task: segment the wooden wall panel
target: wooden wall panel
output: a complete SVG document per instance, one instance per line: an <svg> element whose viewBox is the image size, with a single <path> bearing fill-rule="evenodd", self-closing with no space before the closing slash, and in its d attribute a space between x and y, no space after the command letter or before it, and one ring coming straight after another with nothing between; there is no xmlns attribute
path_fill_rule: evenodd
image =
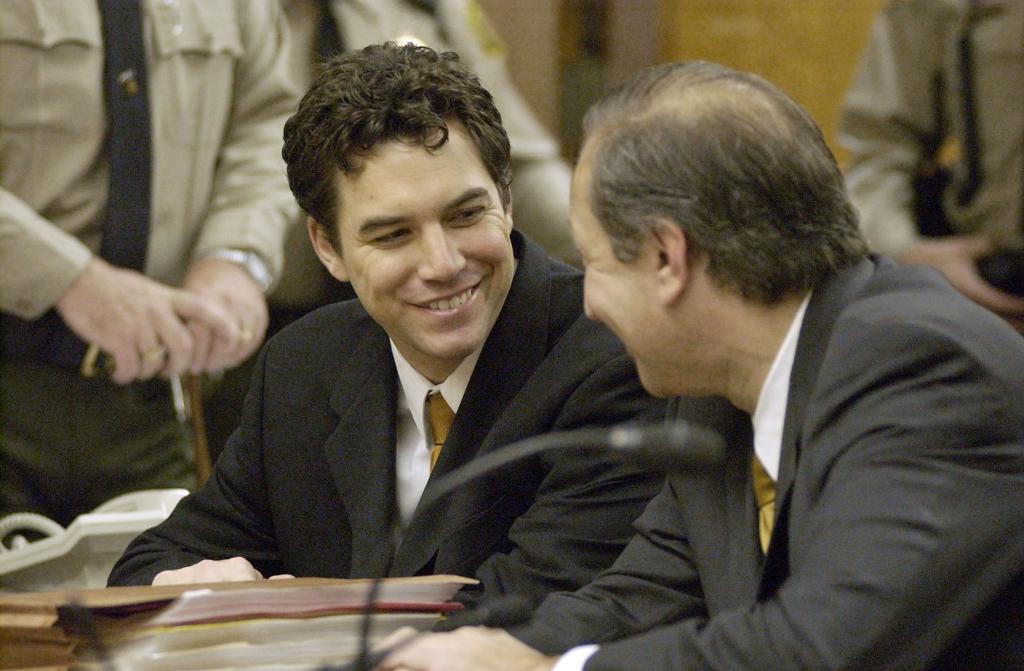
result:
<svg viewBox="0 0 1024 671"><path fill-rule="evenodd" d="M883 0L662 0L661 59L668 61L700 58L755 72L772 81L806 107L822 128L830 145L835 150L835 129L843 96L854 72L866 40L872 19L883 4Z"/></svg>

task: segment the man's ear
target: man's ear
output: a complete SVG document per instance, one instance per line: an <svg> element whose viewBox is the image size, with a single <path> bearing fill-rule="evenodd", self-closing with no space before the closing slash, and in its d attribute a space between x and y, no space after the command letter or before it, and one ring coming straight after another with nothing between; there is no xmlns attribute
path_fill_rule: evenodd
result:
<svg viewBox="0 0 1024 671"><path fill-rule="evenodd" d="M341 255L336 249L322 227L311 217L307 217L307 230L315 253L331 275L336 279L343 282L349 281L349 276Z"/></svg>
<svg viewBox="0 0 1024 671"><path fill-rule="evenodd" d="M684 293L689 281L689 276L692 271L687 254L688 242L681 228L671 221L663 220L656 223L652 229L652 238L656 254L656 282L658 295L664 304L674 303Z"/></svg>
<svg viewBox="0 0 1024 671"><path fill-rule="evenodd" d="M509 224L509 229L514 228L513 209L513 203L510 194L508 206L504 208L506 220L507 220Z"/></svg>

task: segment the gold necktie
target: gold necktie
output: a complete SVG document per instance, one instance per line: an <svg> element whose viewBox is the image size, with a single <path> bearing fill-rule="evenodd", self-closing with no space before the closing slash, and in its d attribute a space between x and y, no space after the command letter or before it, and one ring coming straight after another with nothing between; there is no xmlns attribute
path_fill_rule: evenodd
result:
<svg viewBox="0 0 1024 671"><path fill-rule="evenodd" d="M427 400L427 413L431 431L432 445L430 456L430 468L433 469L439 457L455 415L444 399L441 393L436 392L428 395Z"/></svg>
<svg viewBox="0 0 1024 671"><path fill-rule="evenodd" d="M753 487L758 510L758 527L761 550L766 554L769 544L774 520L775 482L765 470L755 453L752 459Z"/></svg>

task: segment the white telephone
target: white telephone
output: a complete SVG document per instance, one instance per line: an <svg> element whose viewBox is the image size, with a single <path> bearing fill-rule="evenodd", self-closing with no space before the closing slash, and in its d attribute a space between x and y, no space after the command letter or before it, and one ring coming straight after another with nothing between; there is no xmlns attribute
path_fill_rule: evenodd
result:
<svg viewBox="0 0 1024 671"><path fill-rule="evenodd" d="M16 513L0 519L0 591L30 591L103 587L113 565L133 538L143 531L163 521L188 491L183 489L159 489L133 492L113 498L87 514L80 515L65 529L49 518L31 513ZM29 531L46 535L43 539L29 543L15 535L19 531ZM2 541L10 536L14 539L9 547Z"/></svg>

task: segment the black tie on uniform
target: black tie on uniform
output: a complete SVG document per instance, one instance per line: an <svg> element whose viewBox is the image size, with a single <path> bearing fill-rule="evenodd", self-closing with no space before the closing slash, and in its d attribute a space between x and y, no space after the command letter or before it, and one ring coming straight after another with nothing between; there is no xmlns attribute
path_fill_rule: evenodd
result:
<svg viewBox="0 0 1024 671"><path fill-rule="evenodd" d="M113 265L140 271L144 269L148 241L150 212L151 139L141 0L99 0L105 49L104 88L108 122L107 151L110 169L108 199L100 255Z"/></svg>
<svg viewBox="0 0 1024 671"><path fill-rule="evenodd" d="M319 17L316 30L315 41L316 62L318 63L328 59L344 51L344 45L337 20L331 10L331 0L321 0L318 4Z"/></svg>

